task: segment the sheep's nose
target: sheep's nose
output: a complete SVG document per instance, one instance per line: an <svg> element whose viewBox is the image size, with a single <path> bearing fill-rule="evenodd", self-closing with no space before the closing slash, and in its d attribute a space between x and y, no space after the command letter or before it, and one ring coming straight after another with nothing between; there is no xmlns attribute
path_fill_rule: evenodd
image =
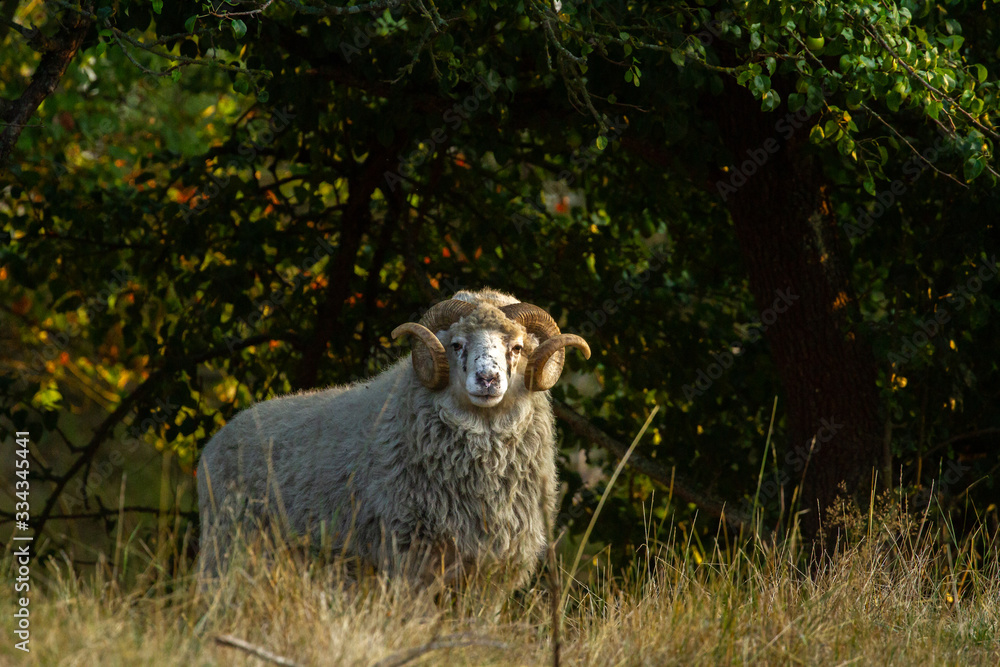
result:
<svg viewBox="0 0 1000 667"><path fill-rule="evenodd" d="M480 372L476 374L476 379L479 384L488 388L499 380L499 373L486 373Z"/></svg>

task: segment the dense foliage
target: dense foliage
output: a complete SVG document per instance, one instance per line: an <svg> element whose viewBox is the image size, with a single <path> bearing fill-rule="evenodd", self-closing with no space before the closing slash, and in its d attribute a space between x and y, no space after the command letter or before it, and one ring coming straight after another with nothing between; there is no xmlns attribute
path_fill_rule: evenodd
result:
<svg viewBox="0 0 1000 667"><path fill-rule="evenodd" d="M49 520L87 515L115 523L122 507L159 514L192 506L190 473L199 448L238 409L277 393L363 378L404 353L387 332L460 288L493 285L549 309L565 329L583 334L596 352L589 363L575 357L554 396L611 437L628 443L654 404L662 407L598 524L594 540L627 557L649 530L642 519L679 511L683 527L701 509L765 507L770 517L826 499L815 452L846 462L851 489L868 491L872 473L912 493L917 505L995 513L998 418L996 228L1000 207L995 196L1000 14L990 2L764 2L379 2L347 8L319 2L13 2L0 52L0 110L8 123L58 42L78 23L79 43L56 87L20 131L2 177L2 422L5 430L30 431L41 477L34 510L57 547L99 526ZM560 527L581 533L615 459L578 428L563 434L566 494ZM857 416L832 409L803 390L837 372L842 344L863 382L839 385L838 405L863 403ZM805 236L809 252L787 247L788 235L750 232L782 215ZM770 263L807 287L829 278L829 300L768 274Z"/></svg>

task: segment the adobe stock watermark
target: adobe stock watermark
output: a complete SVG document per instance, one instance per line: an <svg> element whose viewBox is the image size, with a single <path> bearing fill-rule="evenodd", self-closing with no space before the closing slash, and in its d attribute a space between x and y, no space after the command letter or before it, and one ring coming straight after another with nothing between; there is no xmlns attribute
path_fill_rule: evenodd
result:
<svg viewBox="0 0 1000 667"><path fill-rule="evenodd" d="M997 258L994 254L978 268L976 274L967 279L965 283L954 289L946 299L947 305L936 310L933 316L922 320L918 324L919 330L904 340L898 351L888 353L888 361L898 368L921 353L921 349L941 332L946 324L951 320L952 312L959 312L971 301L973 296L983 289L985 283L996 277L998 272Z"/></svg>
<svg viewBox="0 0 1000 667"><path fill-rule="evenodd" d="M716 39L720 39L727 32L730 25L729 20L735 17L735 13L729 10L720 11L718 16L704 24L705 29L695 34L695 37L701 42L704 47L710 46Z"/></svg>
<svg viewBox="0 0 1000 667"><path fill-rule="evenodd" d="M290 121L297 116L286 107L274 111L267 121L267 127L259 133L256 139L248 139L241 142L237 149L238 157L231 160L226 167L208 168L207 174L210 184L201 191L196 190L188 200L180 205L179 214L187 224L193 216L198 216L206 210L211 199L218 195L230 182L230 176L224 170L228 168L251 168L259 152L273 142L278 135L290 126ZM198 203L191 207L187 202L198 196ZM220 175L215 175L216 169L220 169Z"/></svg>
<svg viewBox="0 0 1000 667"><path fill-rule="evenodd" d="M942 155L942 146L946 140L946 136L940 134L935 143L921 154L912 156L904 162L901 168L904 177L895 180L885 189L877 193L869 208L859 204L853 220L847 220L841 223L841 227L849 238L859 238L869 231L876 221L884 215Z"/></svg>
<svg viewBox="0 0 1000 667"><path fill-rule="evenodd" d="M670 255L669 251L656 247L652 252L649 262L643 270L630 277L619 279L612 288L613 292L617 295L614 299L607 299L596 309L587 311L586 316L587 320L578 328L568 328L565 332L579 335L585 338L592 336L601 327L608 322L610 318L649 281L651 277L663 267Z"/></svg>
<svg viewBox="0 0 1000 667"><path fill-rule="evenodd" d="M72 339L77 337L83 331L78 318L68 322L65 329L54 332L46 332L45 345L40 349L36 349L31 353L30 361L25 361L27 370L40 374L48 372L47 364L54 362L67 347ZM132 278L132 274L126 269L119 269L112 272L111 277L105 281L102 288L97 294L86 299L83 304L84 316L88 321L101 312L109 307L111 298L119 296Z"/></svg>
<svg viewBox="0 0 1000 667"><path fill-rule="evenodd" d="M758 148L746 150L747 159L732 168L726 180L719 179L716 183L717 192L724 202L741 188L781 150L782 144L774 137L769 137ZM805 123L812 116L822 107L830 91L824 90L822 97L809 99L796 112L789 112L774 123L774 131L787 142Z"/></svg>
<svg viewBox="0 0 1000 667"><path fill-rule="evenodd" d="M91 465L85 478L79 476L72 482L67 484L62 493L63 507L68 511L78 508L87 508L89 497L96 495L116 471L122 469L127 461L134 461L136 453L142 443L141 436L154 427L164 424L176 414L180 406L158 398L156 402L157 408L156 412L139 423L131 426L125 439L118 442L111 450L106 458Z"/></svg>
<svg viewBox="0 0 1000 667"><path fill-rule="evenodd" d="M576 170L575 172L568 169L561 170L554 179L564 184L566 188L570 188L576 180L604 155L613 143L618 141L628 127L628 123L623 117L617 117L609 126L607 132L598 135L606 140L604 148L598 148L596 141L576 150L570 157L569 161ZM534 221L519 213L514 213L509 216L510 221L514 226L517 233L521 233L524 228L532 225ZM535 210L544 217L546 213L544 202L536 202L532 200L530 203Z"/></svg>
<svg viewBox="0 0 1000 667"><path fill-rule="evenodd" d="M776 478L772 478L762 482L756 496L758 508L765 501L771 501L776 497L792 482L798 482L810 460L843 429L844 425L837 422L835 417L821 419L814 436L805 443L797 446L786 452L783 461L784 465L777 472ZM745 498L742 505L741 510L745 516L753 516L754 502L750 499ZM766 451L763 456L768 456Z"/></svg>
<svg viewBox="0 0 1000 667"><path fill-rule="evenodd" d="M31 545L35 536L27 534L30 529L30 482L29 478L30 464L29 449L30 433L25 431L16 431L15 466L14 494L16 498L14 510L15 532L11 537L11 541L22 542L11 553L16 576L14 586L14 591L23 595L16 602L17 611L13 614L16 626L14 633L21 641L14 644L15 648L26 653L30 652L30 606L31 575L30 571L31 557Z"/></svg>
<svg viewBox="0 0 1000 667"><path fill-rule="evenodd" d="M918 488L910 499L911 506L916 509L929 509L932 498L936 496L949 496L953 486L961 480L966 474L972 470L972 466L957 459L948 459L947 464L940 470L938 478L929 485L923 485L919 479L915 480Z"/></svg>
<svg viewBox="0 0 1000 667"><path fill-rule="evenodd" d="M366 49L370 44L373 37L385 35L391 27L395 27L397 22L385 13L397 8L403 4L403 0L390 0L380 5L380 9L384 9L383 15L368 22L363 28L357 26L352 36L352 43L343 40L339 46L345 61L349 64L354 57L361 54L361 49Z"/></svg>
<svg viewBox="0 0 1000 667"><path fill-rule="evenodd" d="M710 353L714 361L704 368L699 369L694 383L682 386L685 399L689 401L704 394L735 362L734 349L737 355L746 343L755 343L760 340L769 327L775 323L780 315L788 311L800 297L792 292L790 288L776 290L776 297L772 306L760 312L760 324L750 325L746 340L738 340L731 343L719 353Z"/></svg>
<svg viewBox="0 0 1000 667"><path fill-rule="evenodd" d="M443 124L435 129L408 154L397 156L397 165L395 171L386 171L383 176L391 192L395 192L397 186L406 180L413 177L417 169L448 143L453 133L458 131L479 109L482 104L490 99L500 85L499 75L491 71L487 77L479 76L474 90L461 101L444 111L441 118Z"/></svg>
<svg viewBox="0 0 1000 667"><path fill-rule="evenodd" d="M80 143L80 155L88 160L97 160L106 153L107 147L114 142L108 140L108 135L121 127L129 115L143 115L143 100L140 93L150 92L158 87L161 79L151 74L146 74L136 81L132 88L125 96L123 105L115 109L115 117L103 116L95 127L77 122L68 111L57 113L49 122L54 125L78 128L83 139ZM89 166L71 166L67 163L54 159L47 162L51 166L52 174L56 179L60 179L75 171L89 168ZM6 201L0 207L2 211Z"/></svg>
<svg viewBox="0 0 1000 667"><path fill-rule="evenodd" d="M298 270L289 278L283 278L285 284L284 288L271 289L266 295L259 297L251 302L254 308L250 314L245 317L236 317L234 323L238 329L240 325L246 332L253 332L261 322L267 318L269 312L281 306L290 294L295 293L307 278L308 270L325 257L333 254L336 248L324 238L320 238L315 243L312 253L308 254L296 264ZM231 355L235 350L237 345L244 340L240 336L232 334L225 337L224 341Z"/></svg>

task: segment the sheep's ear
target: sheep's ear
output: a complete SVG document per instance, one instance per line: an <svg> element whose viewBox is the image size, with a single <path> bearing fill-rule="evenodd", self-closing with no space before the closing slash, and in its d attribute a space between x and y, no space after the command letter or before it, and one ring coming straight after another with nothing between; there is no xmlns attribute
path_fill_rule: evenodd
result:
<svg viewBox="0 0 1000 667"><path fill-rule="evenodd" d="M559 334L544 341L534 352L529 360L525 371L524 382L527 389L531 391L544 391L550 389L558 380L565 364L565 348L569 346L576 347L581 350L586 358L590 358L590 348L584 339L574 334Z"/></svg>
<svg viewBox="0 0 1000 667"><path fill-rule="evenodd" d="M412 352L411 362L415 373L419 381L426 387L434 391L438 391L447 387L450 376L450 370L446 352L440 340L428 329L420 324L411 322L399 326L392 333L392 339L408 334L414 337L411 344Z"/></svg>

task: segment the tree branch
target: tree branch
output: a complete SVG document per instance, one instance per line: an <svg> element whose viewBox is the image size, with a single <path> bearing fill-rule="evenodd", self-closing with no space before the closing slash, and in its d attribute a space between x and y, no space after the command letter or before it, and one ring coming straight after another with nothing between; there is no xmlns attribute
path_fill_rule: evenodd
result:
<svg viewBox="0 0 1000 667"><path fill-rule="evenodd" d="M61 27L56 37L46 42L46 49L28 87L17 100L10 103L5 110L4 119L7 123L0 135L0 169L5 167L23 129L38 107L56 88L68 65L75 56L92 24L92 20L75 12L67 12L61 19Z"/></svg>
<svg viewBox="0 0 1000 667"><path fill-rule="evenodd" d="M60 514L52 514L47 518L50 520L105 519L111 517L116 517L121 513L134 513L159 515L164 511L159 508L140 506L126 506L120 508L116 507L106 508L89 512L84 512ZM4 511L0 511L0 524L8 523L14 520L14 514ZM199 510L186 510L177 513L190 519L198 518ZM168 514L174 514L173 510L167 510Z"/></svg>
<svg viewBox="0 0 1000 667"><path fill-rule="evenodd" d="M329 16L343 16L379 12L388 9L392 9L407 4L404 0L377 0L364 4L344 7L327 5L319 7L307 5L297 0L282 0L285 4L289 5L299 12L310 15Z"/></svg>
<svg viewBox="0 0 1000 667"><path fill-rule="evenodd" d="M137 403L148 395L162 378L182 368L204 362L211 359L271 340L284 340L296 345L299 339L292 333L281 333L273 334L263 333L213 348L193 357L178 359L166 359L163 366L150 374L133 392L123 398L116 409L97 427L88 443L80 449L80 456L75 460L66 473L52 480L56 486L43 507L42 511L33 523L36 535L40 535L47 521L52 518L55 506L69 481L84 468L90 464L101 445L117 424L124 419Z"/></svg>
<svg viewBox="0 0 1000 667"><path fill-rule="evenodd" d="M259 659L286 667L297 667L297 663L285 657L272 652L264 648L250 643L231 635L216 635L215 640L218 644L239 649Z"/></svg>

